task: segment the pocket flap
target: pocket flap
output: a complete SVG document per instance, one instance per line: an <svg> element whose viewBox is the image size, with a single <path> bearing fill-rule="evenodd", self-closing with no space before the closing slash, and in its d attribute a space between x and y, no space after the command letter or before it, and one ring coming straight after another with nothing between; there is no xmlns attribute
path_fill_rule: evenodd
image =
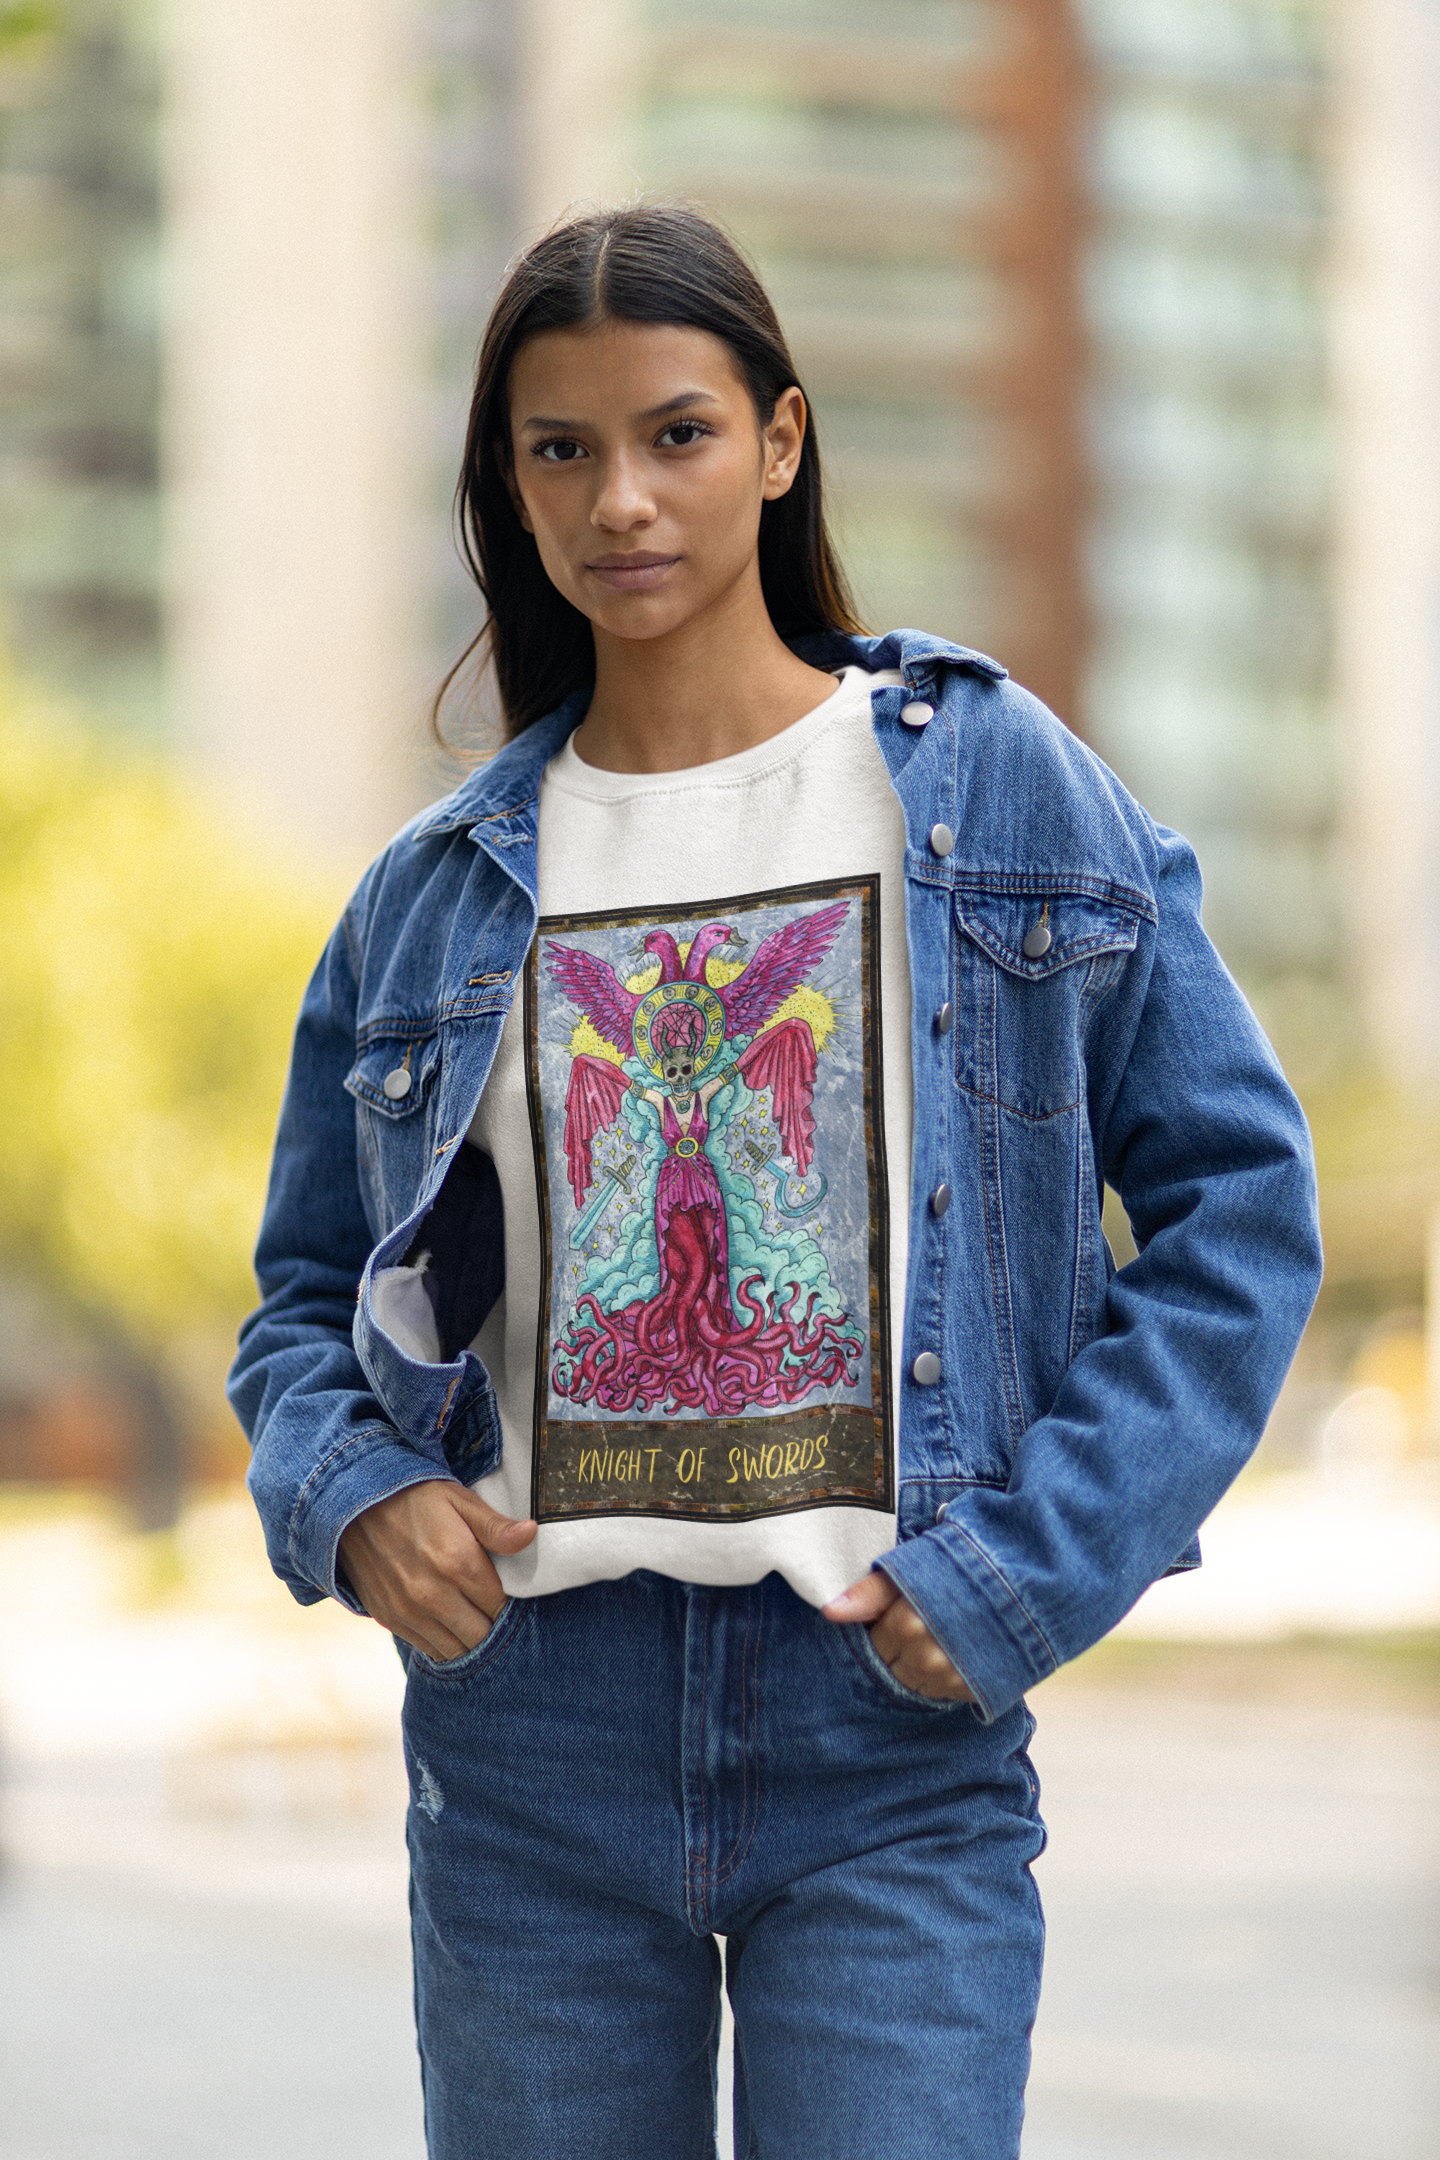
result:
<svg viewBox="0 0 1440 2160"><path fill-rule="evenodd" d="M426 1100L440 1066L438 1037L434 1034L419 1038L387 1036L368 1043L343 1084L351 1095L385 1117L399 1119L413 1115Z"/></svg>
<svg viewBox="0 0 1440 2160"><path fill-rule="evenodd" d="M1005 892L960 887L955 894L957 918L961 931L1007 971L1023 979L1040 980L1080 961L1099 954L1127 952L1135 948L1141 914L1115 899L1057 886L1047 888L1037 882L1033 890Z"/></svg>

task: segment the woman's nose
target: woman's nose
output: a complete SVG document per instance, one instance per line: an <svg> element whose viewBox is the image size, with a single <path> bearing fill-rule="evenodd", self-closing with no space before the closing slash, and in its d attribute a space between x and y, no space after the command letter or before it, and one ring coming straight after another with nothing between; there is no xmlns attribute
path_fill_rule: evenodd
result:
<svg viewBox="0 0 1440 2160"><path fill-rule="evenodd" d="M592 524L610 531L626 531L653 521L655 510L653 498L644 483L643 471L636 460L618 453L606 461L602 469L600 485L591 513Z"/></svg>

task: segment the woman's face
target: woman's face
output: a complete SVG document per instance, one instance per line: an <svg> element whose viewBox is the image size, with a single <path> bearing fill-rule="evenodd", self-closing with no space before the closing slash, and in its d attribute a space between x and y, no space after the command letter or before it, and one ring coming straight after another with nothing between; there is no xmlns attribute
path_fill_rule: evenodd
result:
<svg viewBox="0 0 1440 2160"><path fill-rule="evenodd" d="M763 428L727 345L709 332L676 326L607 321L592 327L544 332L526 341L513 364L510 387L514 497L552 583L604 633L638 641L667 635L723 603L758 574L757 539L762 503L788 492L798 466L805 422L804 399L797 387L781 393L772 422Z"/></svg>

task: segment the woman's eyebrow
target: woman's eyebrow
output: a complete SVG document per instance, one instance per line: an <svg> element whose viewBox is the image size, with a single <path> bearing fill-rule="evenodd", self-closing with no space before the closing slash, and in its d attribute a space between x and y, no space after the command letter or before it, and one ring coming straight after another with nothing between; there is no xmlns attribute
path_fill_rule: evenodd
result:
<svg viewBox="0 0 1440 2160"><path fill-rule="evenodd" d="M637 415L639 419L646 421L655 420L694 403L718 403L722 402L715 394L699 389L683 392L664 402Z"/></svg>
<svg viewBox="0 0 1440 2160"><path fill-rule="evenodd" d="M682 392L658 405L641 412L634 417L642 421L652 421L697 403L718 404L722 402L715 394L701 389ZM543 415L530 415L521 424L522 428L577 431L591 424L579 420Z"/></svg>

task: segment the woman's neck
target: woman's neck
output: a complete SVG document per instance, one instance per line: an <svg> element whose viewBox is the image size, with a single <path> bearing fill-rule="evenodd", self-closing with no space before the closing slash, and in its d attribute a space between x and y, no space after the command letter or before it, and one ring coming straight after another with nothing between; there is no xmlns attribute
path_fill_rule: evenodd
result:
<svg viewBox="0 0 1440 2160"><path fill-rule="evenodd" d="M752 580L716 608L658 639L623 639L596 631L596 690L573 745L584 764L619 773L663 773L701 765L754 748L795 723L834 691L834 678L797 658L777 635L761 595L757 570Z"/></svg>

